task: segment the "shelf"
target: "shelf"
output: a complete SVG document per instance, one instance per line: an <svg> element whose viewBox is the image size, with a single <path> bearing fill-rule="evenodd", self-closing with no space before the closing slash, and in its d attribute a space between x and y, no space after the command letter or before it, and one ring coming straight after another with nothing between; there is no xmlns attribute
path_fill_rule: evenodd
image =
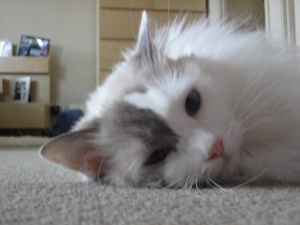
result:
<svg viewBox="0 0 300 225"><path fill-rule="evenodd" d="M33 74L48 74L49 72L49 57L0 57L0 74L24 74L28 73Z"/></svg>
<svg viewBox="0 0 300 225"><path fill-rule="evenodd" d="M50 126L50 109L49 105L50 101L50 73L49 69L50 59L49 57L19 57L0 57L0 81L2 85L2 92L0 95L0 129L42 129ZM6 100L11 98L10 97L11 92L10 81L19 76L31 76L30 93L32 102L28 103L12 102Z"/></svg>
<svg viewBox="0 0 300 225"><path fill-rule="evenodd" d="M42 128L49 127L50 123L50 114L49 105L42 103L38 102L30 103L22 103L4 102L0 104L0 129L21 129L25 128L36 129Z"/></svg>

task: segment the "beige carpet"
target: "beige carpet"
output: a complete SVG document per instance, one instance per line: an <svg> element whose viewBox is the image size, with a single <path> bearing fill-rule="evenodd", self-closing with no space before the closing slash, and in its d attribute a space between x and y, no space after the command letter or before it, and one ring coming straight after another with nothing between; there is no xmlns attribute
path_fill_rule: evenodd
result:
<svg viewBox="0 0 300 225"><path fill-rule="evenodd" d="M242 188L238 190L203 189L201 195L194 191L189 193L184 190L161 190L121 188L82 183L76 174L51 165L40 159L38 155L37 147L22 149L0 147L0 224L94 224L200 224L204 225L223 224L235 224L239 225L248 224L279 224L300 224L300 186L284 185L254 185Z"/></svg>
<svg viewBox="0 0 300 225"><path fill-rule="evenodd" d="M16 137L14 136L10 136L6 137L4 136L0 136L0 148L3 147L20 147L24 149L24 148L31 147L38 147L50 140L50 138L44 137L25 136Z"/></svg>

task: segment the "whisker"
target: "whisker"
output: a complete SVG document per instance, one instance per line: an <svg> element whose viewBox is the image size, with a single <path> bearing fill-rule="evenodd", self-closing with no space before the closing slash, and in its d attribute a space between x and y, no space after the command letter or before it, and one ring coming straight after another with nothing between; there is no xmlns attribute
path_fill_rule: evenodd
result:
<svg viewBox="0 0 300 225"><path fill-rule="evenodd" d="M194 191L190 191L190 195L192 195L194 199L195 198L201 198L202 200L203 196L203 193L198 186L198 179L197 174L199 173L194 173L194 174L189 187L190 189L190 190L194 189L192 190L196 190Z"/></svg>
<svg viewBox="0 0 300 225"><path fill-rule="evenodd" d="M224 192L230 192L230 190L226 188L223 187L215 181L213 179L209 178L209 182L211 183L220 190Z"/></svg>
<svg viewBox="0 0 300 225"><path fill-rule="evenodd" d="M252 96L261 79L262 76L254 76L254 71L252 71L251 74L247 80L244 87L246 87L245 88L234 107L233 106L233 111L236 111L239 106L244 100L247 96Z"/></svg>
<svg viewBox="0 0 300 225"><path fill-rule="evenodd" d="M165 186L165 188L171 188L175 186L177 184L178 184L181 179L181 178L176 179L178 180L173 181L173 182L168 184L168 185Z"/></svg>
<svg viewBox="0 0 300 225"><path fill-rule="evenodd" d="M178 180L175 180L177 181L172 181L174 182L170 183L165 182L163 186L162 184L162 189L167 189L175 187L174 185L176 184Z"/></svg>
<svg viewBox="0 0 300 225"><path fill-rule="evenodd" d="M101 170L101 169L105 160L106 160L108 156L108 152L107 151L103 158L98 168L98 178L97 176L98 180L97 180L101 185L100 177L101 172L100 174Z"/></svg>
<svg viewBox="0 0 300 225"><path fill-rule="evenodd" d="M136 164L132 164L131 166L126 169L128 170L124 173L123 177L127 177L128 175L129 174L130 174L132 170L133 172L135 167L136 169L137 165Z"/></svg>
<svg viewBox="0 0 300 225"><path fill-rule="evenodd" d="M198 177L196 176L195 182L195 186L198 194L202 194L203 193L198 186Z"/></svg>
<svg viewBox="0 0 300 225"><path fill-rule="evenodd" d="M198 186L198 177L196 175L195 182L195 187L197 191L201 191L200 190Z"/></svg>
<svg viewBox="0 0 300 225"><path fill-rule="evenodd" d="M191 181L190 176L188 176L185 183L185 192L187 195L191 194L191 189L190 185Z"/></svg>
<svg viewBox="0 0 300 225"><path fill-rule="evenodd" d="M188 188L190 192L191 192L193 188L193 185L194 181L193 183L194 176L194 174L190 179L189 181Z"/></svg>
<svg viewBox="0 0 300 225"><path fill-rule="evenodd" d="M253 99L250 102L247 106L242 112L239 116L244 119L241 122L242 123L244 123L248 118L254 114L255 114L255 111L252 112L252 114L250 113L244 118L243 117L246 112L247 114L247 110L248 112L250 108L252 108L253 104L265 94L266 94L266 92L273 88L277 86L288 78L288 76L286 76L269 86L264 89ZM262 109L264 106L265 105L260 105L262 106L258 109ZM257 108L255 107L254 108L257 112ZM269 101L265 101L267 105L268 102ZM275 97L277 96L273 96L271 98ZM268 100L270 100L269 98Z"/></svg>
<svg viewBox="0 0 300 225"><path fill-rule="evenodd" d="M249 181L246 181L232 188L233 190L236 189L238 190L239 189L258 179L260 177L270 168L268 167L266 168L262 171L262 172L248 180Z"/></svg>
<svg viewBox="0 0 300 225"><path fill-rule="evenodd" d="M247 95L248 98L256 96L257 97L256 91L262 77L263 71L261 71L260 76L254 78L257 78L255 79L254 80L248 89L248 91L246 88L246 93L244 97L246 97ZM251 101L249 106L249 104L247 104L247 106L240 114L242 118L243 114L245 114L250 107L250 105L254 104L255 103ZM251 93L248 93L249 92Z"/></svg>
<svg viewBox="0 0 300 225"><path fill-rule="evenodd" d="M259 60L259 59L257 56L253 65L252 70L250 73L250 75L246 82L245 86L245 90L243 92L241 96L235 105L234 110L235 111L241 103L242 102L243 102L245 97L248 96L252 96L252 93L253 95L255 89L258 85L262 77L262 73L261 71L260 76L253 76L257 73L255 73L256 66L257 68L257 64ZM251 92L251 93L248 92L252 91ZM261 52L261 49L260 50Z"/></svg>
<svg viewBox="0 0 300 225"><path fill-rule="evenodd" d="M189 177L187 177L185 183L184 187L185 189L185 193L188 194L187 189L187 184Z"/></svg>
<svg viewBox="0 0 300 225"><path fill-rule="evenodd" d="M270 97L265 103L266 104L259 104L259 107L255 107L255 110L252 110L252 112L249 112L247 116L246 116L240 121L242 125L243 124L247 123L249 119L250 119L267 105L271 99L272 98L277 96L272 96L274 97ZM256 120L256 123L252 123L252 122L251 120L252 128L256 126L252 126L255 124L257 125L260 124L261 120ZM270 111L268 111L268 114L264 115L259 115L262 116L271 116L272 114L272 112ZM277 114L279 113L278 111ZM274 115L274 112L273 113Z"/></svg>

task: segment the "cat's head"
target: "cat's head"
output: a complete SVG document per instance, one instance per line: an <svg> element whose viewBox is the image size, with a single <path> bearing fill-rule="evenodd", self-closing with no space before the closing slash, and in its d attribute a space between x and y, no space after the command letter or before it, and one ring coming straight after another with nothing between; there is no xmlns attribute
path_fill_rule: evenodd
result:
<svg viewBox="0 0 300 225"><path fill-rule="evenodd" d="M141 24L137 46L127 57L123 63L123 67L128 67L126 72L131 71L130 77L136 79L118 98L107 104L98 116L91 116L88 111L86 115L75 127L74 131L58 137L52 140L41 149L41 155L45 158L63 166L80 172L96 180L118 185L133 186L159 187L163 186L178 187L204 182L229 175L238 157L241 139L239 122L234 118L232 96L229 83L223 75L225 67L219 67L209 60L199 58L193 55L172 59L165 57L161 51L154 46L149 35L146 15L144 12ZM94 104L101 101L102 96L95 94L90 101ZM122 75L122 71L118 71L118 76ZM114 90L109 94L114 95ZM118 88L117 82L114 88Z"/></svg>

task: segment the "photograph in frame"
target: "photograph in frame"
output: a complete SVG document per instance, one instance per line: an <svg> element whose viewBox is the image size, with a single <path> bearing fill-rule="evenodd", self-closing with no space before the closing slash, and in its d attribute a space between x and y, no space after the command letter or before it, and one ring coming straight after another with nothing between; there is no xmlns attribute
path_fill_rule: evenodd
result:
<svg viewBox="0 0 300 225"><path fill-rule="evenodd" d="M11 41L7 39L0 39L0 57L12 57L13 53L13 45Z"/></svg>
<svg viewBox="0 0 300 225"><path fill-rule="evenodd" d="M50 39L46 38L37 37L25 35L22 35L21 38L19 49L18 56L35 56L46 57L49 55L50 43Z"/></svg>
<svg viewBox="0 0 300 225"><path fill-rule="evenodd" d="M15 78L11 80L11 100L15 102L21 102L26 103L29 101L30 89L30 77L28 76L24 77L21 77Z"/></svg>

